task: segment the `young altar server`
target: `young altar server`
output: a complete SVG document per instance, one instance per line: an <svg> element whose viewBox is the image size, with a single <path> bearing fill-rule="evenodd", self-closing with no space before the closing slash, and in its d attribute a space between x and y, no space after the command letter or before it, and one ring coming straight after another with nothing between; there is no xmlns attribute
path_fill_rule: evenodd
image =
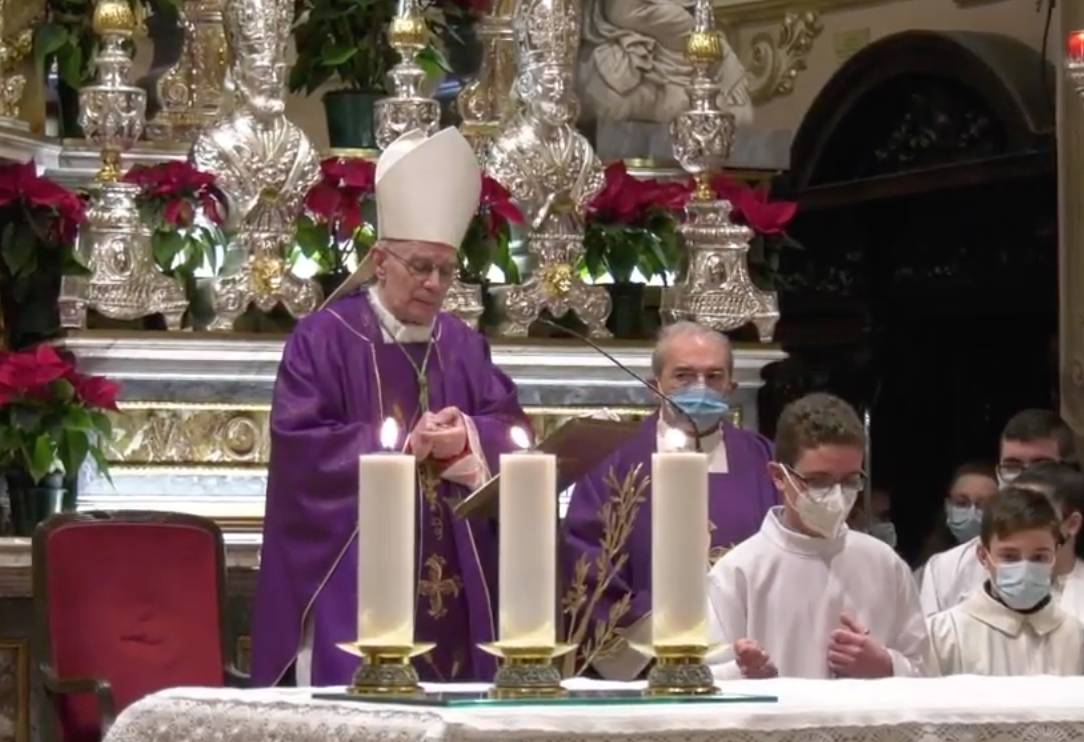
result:
<svg viewBox="0 0 1084 742"><path fill-rule="evenodd" d="M1060 540L1054 563L1052 594L1062 610L1084 623L1084 561L1078 557L1078 539L1084 519L1084 475L1074 465L1058 462L1044 462L1033 466L1019 476L1014 482L1015 486L1035 490L1049 497L1060 519Z"/></svg>
<svg viewBox="0 0 1084 742"><path fill-rule="evenodd" d="M866 480L862 467L866 436L856 413L846 402L828 394L811 394L788 405L780 416L775 441L775 459L769 470L784 503L768 512L759 531L719 560L709 574L709 627L712 640L731 644L734 659L712 668L718 678L802 677L807 678L848 677L871 678L922 674L928 638L911 569L881 540L847 528L845 520Z"/></svg>
<svg viewBox="0 0 1084 742"><path fill-rule="evenodd" d="M1051 593L1055 557L1061 538L1061 521L1051 501L1040 492L1011 485L1000 492L984 511L978 557L988 576L981 589L972 592L962 603L929 619L930 647L927 664L931 672L943 674L1006 675L1076 675L1084 673L1084 625L1061 609Z"/></svg>

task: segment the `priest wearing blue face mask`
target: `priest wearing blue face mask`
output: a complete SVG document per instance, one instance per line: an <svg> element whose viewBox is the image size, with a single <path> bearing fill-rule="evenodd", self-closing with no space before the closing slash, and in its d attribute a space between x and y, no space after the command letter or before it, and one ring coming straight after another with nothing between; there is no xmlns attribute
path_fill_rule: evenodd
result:
<svg viewBox="0 0 1084 742"><path fill-rule="evenodd" d="M771 444L759 434L738 428L730 422L730 396L734 389L734 361L728 338L714 330L688 321L666 327L659 337L652 360L655 384L672 402L645 421L635 437L575 485L565 522L563 552L567 580L572 580L578 560L588 557L587 595L591 594L599 578L594 567L603 528L600 511L613 494L607 483L612 473L618 482L638 466L642 477L650 476L651 455L657 451L693 450L697 440L709 459L709 515L711 522L711 561L759 530L766 513L780 501L767 467L772 457ZM631 643L650 643L651 567L651 505L649 496L639 509L627 547L628 558L596 608L596 620L605 620L612 606L626 594L631 594L631 607L618 624ZM605 678L625 680L637 677L647 666L650 660L627 646L593 665Z"/></svg>

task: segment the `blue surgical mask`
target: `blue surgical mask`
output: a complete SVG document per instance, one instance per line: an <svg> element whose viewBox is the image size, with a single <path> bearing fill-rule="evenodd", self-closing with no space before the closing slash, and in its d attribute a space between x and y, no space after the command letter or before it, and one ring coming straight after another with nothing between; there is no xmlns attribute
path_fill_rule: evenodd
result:
<svg viewBox="0 0 1084 742"><path fill-rule="evenodd" d="M973 505L965 507L952 504L947 504L946 509L946 525L959 543L967 542L979 535L981 528L982 512Z"/></svg>
<svg viewBox="0 0 1084 742"><path fill-rule="evenodd" d="M728 401L725 395L710 387L702 385L697 385L684 388L670 395L672 403L692 419L699 433L706 433L717 427L730 409Z"/></svg>
<svg viewBox="0 0 1084 742"><path fill-rule="evenodd" d="M1032 608L1049 595L1051 588L1052 572L1053 564L1029 561L1018 561L995 564L995 589L1004 603L1015 610L1026 610Z"/></svg>

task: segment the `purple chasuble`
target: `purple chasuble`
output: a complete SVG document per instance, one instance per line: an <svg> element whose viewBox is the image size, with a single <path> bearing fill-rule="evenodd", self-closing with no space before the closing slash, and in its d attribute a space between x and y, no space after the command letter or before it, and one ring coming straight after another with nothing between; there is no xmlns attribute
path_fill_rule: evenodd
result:
<svg viewBox="0 0 1084 742"><path fill-rule="evenodd" d="M772 457L771 443L762 436L727 424L723 436L729 472L724 474L709 474L709 510L712 560L758 531L768 510L779 502L779 495L768 473L768 465ZM656 414L645 421L633 439L603 462L575 485L564 524L563 557L566 579L571 579L576 562L586 553L590 566L587 579L587 594L592 595L599 578L594 563L600 548L603 526L598 514L613 494L604 482L612 468L620 482L634 466L641 465L641 477L651 477L651 455L656 451L657 418ZM608 586L595 611L596 619L606 619L612 605L631 591L632 598L630 610L618 624L622 628L630 626L651 610L651 486L646 489L627 544L628 560Z"/></svg>
<svg viewBox="0 0 1084 742"><path fill-rule="evenodd" d="M312 684L339 685L350 683L360 660L335 648L336 643L357 639L357 542L358 455L380 450L379 431L385 417L396 417L405 435L419 415L419 385L415 366L421 367L427 345L386 343L366 295L362 292L338 301L302 320L287 342L275 387L271 416L271 449L261 563L252 622L252 683L259 686L278 684L296 659L306 618L313 626ZM418 486L417 515L416 640L437 642L438 648L415 663L423 680L489 679L495 670L494 661L475 646L495 639L496 577L496 532L492 521L454 518L450 507L468 492L463 487L422 474ZM427 366L429 410L455 405L474 422L491 471L496 469L500 452L510 449L509 427L527 424L511 381L491 363L487 341L452 315L440 313L434 331L434 343Z"/></svg>

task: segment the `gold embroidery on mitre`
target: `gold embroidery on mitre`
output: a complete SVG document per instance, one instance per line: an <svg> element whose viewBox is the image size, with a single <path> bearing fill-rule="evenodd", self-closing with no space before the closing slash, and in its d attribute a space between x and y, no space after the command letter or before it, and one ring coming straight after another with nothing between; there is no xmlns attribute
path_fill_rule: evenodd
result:
<svg viewBox="0 0 1084 742"><path fill-rule="evenodd" d="M429 555L425 562L427 577L419 581L419 594L429 600L428 615L435 619L443 618L448 612L448 608L445 604L445 597L458 597L463 586L461 578L457 575L444 576L445 560L441 555Z"/></svg>

